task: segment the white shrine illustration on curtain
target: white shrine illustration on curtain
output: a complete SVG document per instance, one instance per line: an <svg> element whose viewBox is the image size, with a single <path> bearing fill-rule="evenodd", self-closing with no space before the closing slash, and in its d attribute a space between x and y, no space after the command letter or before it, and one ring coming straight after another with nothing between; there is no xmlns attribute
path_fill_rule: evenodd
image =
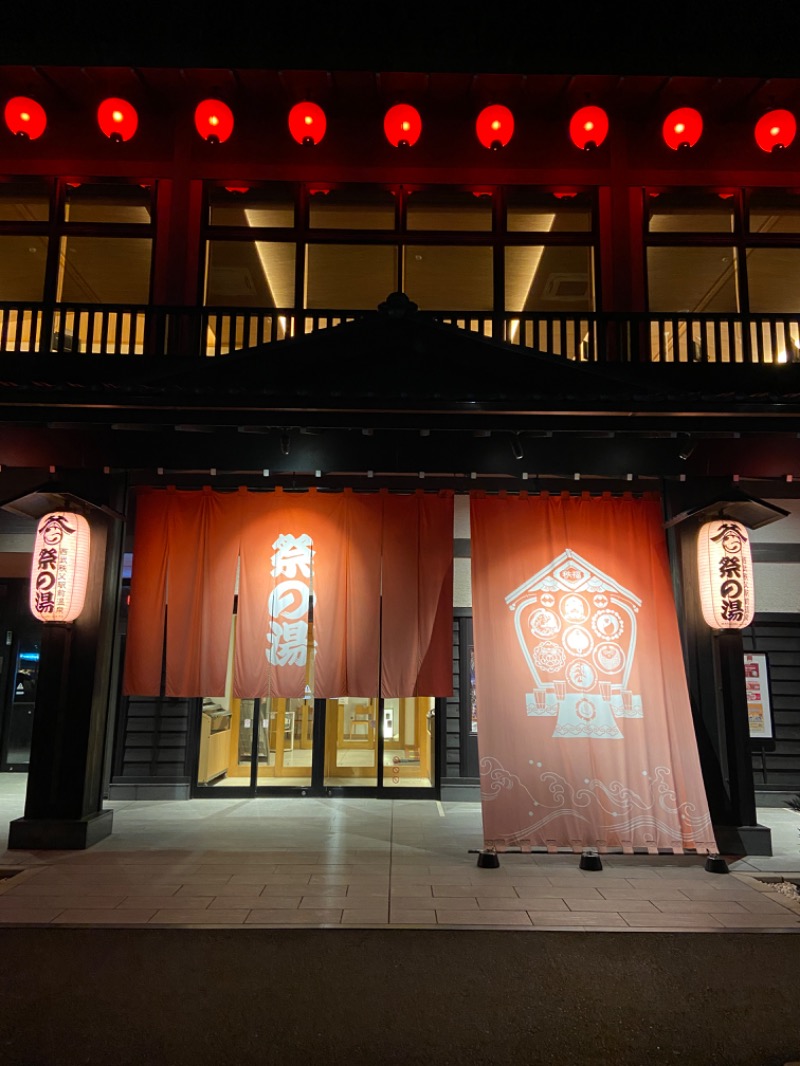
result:
<svg viewBox="0 0 800 1066"><path fill-rule="evenodd" d="M568 549L505 598L509 609L513 611L517 637L534 682L533 690L525 695L527 716L557 718L553 736L568 738L623 739L619 720L643 717L641 696L632 692L629 683L636 650L637 618L641 600L577 554Z"/></svg>

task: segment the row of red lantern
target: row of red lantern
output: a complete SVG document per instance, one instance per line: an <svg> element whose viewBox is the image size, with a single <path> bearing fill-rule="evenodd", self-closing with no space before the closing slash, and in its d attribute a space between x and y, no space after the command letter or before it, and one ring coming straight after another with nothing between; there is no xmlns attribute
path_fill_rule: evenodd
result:
<svg viewBox="0 0 800 1066"><path fill-rule="evenodd" d="M234 117L231 108L221 100L205 99L196 106L194 120L197 133L210 144L226 142L234 130ZM575 146L583 150L595 149L603 143L609 132L608 114L599 106L589 105L579 109L572 115L569 125L569 135ZM138 115L133 105L121 98L107 98L98 107L97 120L101 130L111 141L129 141L137 131ZM5 105L5 122L14 135L33 140L42 135L47 125L46 113L39 103L27 97L14 97ZM789 147L796 135L796 120L789 110L777 109L764 114L755 125L755 140L765 153ZM476 120L476 135L483 146L490 149L504 148L510 141L514 132L514 115L507 106L496 104L483 108ZM699 110L683 107L670 113L663 122L662 135L667 146L675 150L692 147L699 141L703 131L703 120ZM323 109L315 103L304 101L291 108L288 118L289 132L299 145L317 145L325 135L327 122ZM397 147L412 147L423 132L420 112L410 104L397 104L388 110L384 118L384 132L389 142Z"/></svg>

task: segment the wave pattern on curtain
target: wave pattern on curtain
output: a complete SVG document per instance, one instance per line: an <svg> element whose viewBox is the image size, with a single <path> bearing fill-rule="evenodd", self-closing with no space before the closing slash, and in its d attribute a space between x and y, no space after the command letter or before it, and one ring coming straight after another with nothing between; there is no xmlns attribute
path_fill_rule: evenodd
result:
<svg viewBox="0 0 800 1066"><path fill-rule="evenodd" d="M127 694L151 695L160 691L163 670L167 696L220 695L224 692L238 561L239 583L233 680L234 695L244 698L264 696L302 697L310 681L316 697L442 695L452 692L451 646L453 497L451 493L406 495L309 492L219 493L149 489L138 499L124 688Z"/></svg>
<svg viewBox="0 0 800 1066"><path fill-rule="evenodd" d="M534 496L471 497L473 596L482 806L486 845L498 848L581 848L716 851L697 752L658 499L553 495Z"/></svg>

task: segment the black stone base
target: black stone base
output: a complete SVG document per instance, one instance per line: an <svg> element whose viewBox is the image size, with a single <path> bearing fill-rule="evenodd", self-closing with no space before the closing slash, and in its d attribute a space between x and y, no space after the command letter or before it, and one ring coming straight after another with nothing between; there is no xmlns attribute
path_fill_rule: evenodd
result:
<svg viewBox="0 0 800 1066"><path fill-rule="evenodd" d="M112 833L113 810L104 810L80 819L37 819L19 818L10 822L8 848L12 850L86 850Z"/></svg>
<svg viewBox="0 0 800 1066"><path fill-rule="evenodd" d="M761 856L769 856L773 855L771 840L771 831L768 827L760 825L752 826L714 826L714 832L720 854L741 857L748 855Z"/></svg>

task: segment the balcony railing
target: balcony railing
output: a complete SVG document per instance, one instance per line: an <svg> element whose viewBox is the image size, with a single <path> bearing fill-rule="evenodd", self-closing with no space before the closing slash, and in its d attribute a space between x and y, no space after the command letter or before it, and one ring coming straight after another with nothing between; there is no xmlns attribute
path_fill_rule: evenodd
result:
<svg viewBox="0 0 800 1066"><path fill-rule="evenodd" d="M731 364L772 364L800 361L800 313L747 315L656 313L511 313L423 311L419 317L506 343L522 350L540 351L572 361ZM295 309L197 308L141 306L10 303L0 303L0 353L68 353L216 357L305 335L379 313L360 310L299 311Z"/></svg>

